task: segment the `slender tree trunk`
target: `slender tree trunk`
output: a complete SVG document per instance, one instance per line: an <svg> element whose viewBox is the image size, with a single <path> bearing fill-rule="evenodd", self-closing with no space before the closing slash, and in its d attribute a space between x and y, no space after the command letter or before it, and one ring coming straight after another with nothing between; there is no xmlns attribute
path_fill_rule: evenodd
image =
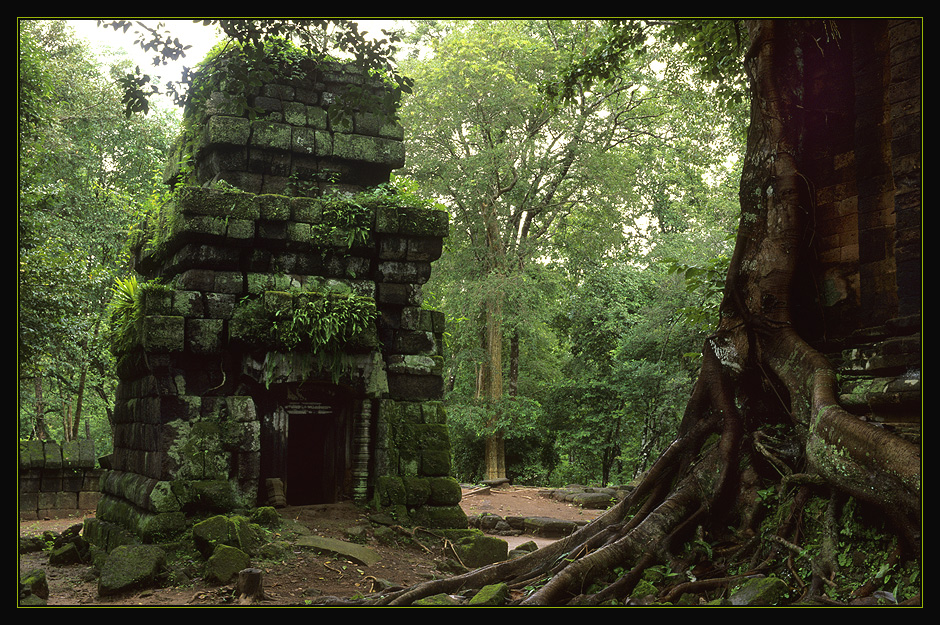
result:
<svg viewBox="0 0 940 625"><path fill-rule="evenodd" d="M510 340L508 392L508 397L516 397L518 393L519 374L520 362L520 338L518 330L513 330Z"/></svg>
<svg viewBox="0 0 940 625"><path fill-rule="evenodd" d="M488 298L486 306L486 342L485 389L484 398L494 411L498 410L503 394L502 333L502 296L498 293L492 293ZM491 417L490 428L495 430L487 436L485 449L486 471L486 478L491 480L505 478L505 457L503 433L498 429L498 421L501 416L498 412L494 412Z"/></svg>
<svg viewBox="0 0 940 625"><path fill-rule="evenodd" d="M76 400L76 406L72 423L71 440L77 440L79 432L83 408L83 403L89 364L89 359L87 356L89 342L87 339L82 342L82 353L86 355L81 370ZM96 320L93 332L93 338L97 338L100 326L101 317L99 316Z"/></svg>
<svg viewBox="0 0 940 625"><path fill-rule="evenodd" d="M48 433L45 422L45 406L43 396L43 379L41 375L37 375L34 380L35 398L35 418L33 430L33 436L39 440L44 440L48 437Z"/></svg>

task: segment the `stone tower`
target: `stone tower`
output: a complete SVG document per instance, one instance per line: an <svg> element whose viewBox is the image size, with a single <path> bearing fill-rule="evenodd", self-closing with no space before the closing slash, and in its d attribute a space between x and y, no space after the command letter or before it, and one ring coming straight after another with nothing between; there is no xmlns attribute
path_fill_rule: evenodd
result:
<svg viewBox="0 0 940 625"><path fill-rule="evenodd" d="M450 475L450 449L442 396L442 314L422 307L422 290L448 231L448 213L411 202L387 187L391 172L404 164L403 129L375 114L331 115L331 109L354 89L383 95L384 84L342 64L305 61L240 97L209 90L202 106L188 111L183 138L166 174L174 196L141 231L134 267L141 278L133 312L119 328L115 345L120 380L114 419L114 452L101 484L102 495L95 520L85 528L100 543L159 540L183 529L189 516L240 510L269 503L270 490L283 484L288 505L353 499L396 512L398 520L433 527L466 527L459 485Z"/></svg>

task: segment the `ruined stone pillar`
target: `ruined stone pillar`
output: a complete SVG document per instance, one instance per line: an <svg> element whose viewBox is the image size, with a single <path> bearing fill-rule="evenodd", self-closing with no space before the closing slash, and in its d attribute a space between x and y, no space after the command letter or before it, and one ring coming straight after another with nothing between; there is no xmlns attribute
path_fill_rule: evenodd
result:
<svg viewBox="0 0 940 625"><path fill-rule="evenodd" d="M140 229L135 266L140 281L137 316L116 329L115 351L120 379L115 411L113 467L105 474L95 522L85 532L103 544L120 540L157 541L183 530L190 515L241 510L266 503L265 480L283 479L288 504L353 498L397 511L399 521L439 527L466 527L458 484L450 475L450 448L442 399L442 313L423 308L421 292L448 231L448 213L413 202L383 186L404 160L402 128L369 111L335 121L329 111L351 83L381 92L384 86L340 64L307 62L240 98L217 91L189 111L185 132L166 174L174 197Z"/></svg>

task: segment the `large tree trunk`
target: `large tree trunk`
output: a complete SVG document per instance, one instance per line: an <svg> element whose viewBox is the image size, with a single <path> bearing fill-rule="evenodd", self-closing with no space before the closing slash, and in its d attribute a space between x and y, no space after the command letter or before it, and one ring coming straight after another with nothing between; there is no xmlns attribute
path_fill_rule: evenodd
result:
<svg viewBox="0 0 940 625"><path fill-rule="evenodd" d="M703 347L703 365L676 438L628 498L573 535L527 556L446 579L429 582L382 598L378 603L408 604L421 597L501 581L520 587L548 578L547 583L519 603L526 605L594 604L627 597L644 569L655 563L675 563L683 545L700 534L739 545L739 550L765 562L775 551L753 545L766 539L793 546L791 539L799 536L800 508L813 487L835 502L848 495L882 512L891 522L907 554L920 554L920 447L848 412L840 403L836 369L802 334L817 334L812 318L820 311L804 308L817 266L816 225L825 218L811 174L816 148L837 141L837 109L853 111L856 85L844 93L832 85L844 80L837 57L859 64L859 52L880 47L853 23L841 24L842 38L825 21L752 21L746 62L751 85L751 124L740 190L742 214L735 252L728 273L719 326ZM782 516L773 536L761 536L756 527L756 468L769 466L783 477L780 485L801 484L791 514ZM824 580L816 573L802 600L811 602ZM595 581L602 581L603 589L582 595ZM812 96L826 92L826 110ZM785 443L775 451L771 446L775 436ZM618 577L609 575L616 567L628 571ZM869 133L859 124L856 134Z"/></svg>

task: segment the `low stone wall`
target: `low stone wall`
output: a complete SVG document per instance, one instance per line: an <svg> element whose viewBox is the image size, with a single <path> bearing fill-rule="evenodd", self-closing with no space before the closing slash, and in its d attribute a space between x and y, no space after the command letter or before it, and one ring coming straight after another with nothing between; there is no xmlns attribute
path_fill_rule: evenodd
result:
<svg viewBox="0 0 940 625"><path fill-rule="evenodd" d="M95 509L100 498L99 483L103 471L95 467L96 456L93 441L83 440L62 443L37 441L20 441L19 454L19 520L29 520L66 517Z"/></svg>

